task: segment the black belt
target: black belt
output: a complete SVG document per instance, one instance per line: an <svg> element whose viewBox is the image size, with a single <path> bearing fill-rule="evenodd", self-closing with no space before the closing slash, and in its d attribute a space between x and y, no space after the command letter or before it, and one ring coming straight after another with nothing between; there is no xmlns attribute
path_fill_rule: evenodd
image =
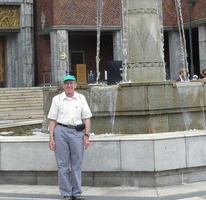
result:
<svg viewBox="0 0 206 200"><path fill-rule="evenodd" d="M71 125L66 125L59 123L57 123L58 125L66 127L71 129L75 129L75 126Z"/></svg>

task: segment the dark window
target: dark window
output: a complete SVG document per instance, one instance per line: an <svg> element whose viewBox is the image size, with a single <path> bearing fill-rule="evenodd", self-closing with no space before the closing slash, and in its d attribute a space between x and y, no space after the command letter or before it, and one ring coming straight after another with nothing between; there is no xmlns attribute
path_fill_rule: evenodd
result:
<svg viewBox="0 0 206 200"><path fill-rule="evenodd" d="M71 53L71 73L73 73L74 75L75 69L76 64L85 64L84 53L83 51L74 51L72 52Z"/></svg>

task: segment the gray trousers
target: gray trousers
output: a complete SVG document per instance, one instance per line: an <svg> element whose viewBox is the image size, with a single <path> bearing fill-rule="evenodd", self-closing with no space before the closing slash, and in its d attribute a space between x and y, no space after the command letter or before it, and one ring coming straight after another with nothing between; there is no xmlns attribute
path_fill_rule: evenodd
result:
<svg viewBox="0 0 206 200"><path fill-rule="evenodd" d="M83 139L84 135L83 132L78 132L74 129L72 129L58 125L57 125L55 129L55 140L56 148L55 153L58 169L58 180L60 192L62 196L80 196L81 194L81 173L83 157L84 148L83 147Z"/></svg>

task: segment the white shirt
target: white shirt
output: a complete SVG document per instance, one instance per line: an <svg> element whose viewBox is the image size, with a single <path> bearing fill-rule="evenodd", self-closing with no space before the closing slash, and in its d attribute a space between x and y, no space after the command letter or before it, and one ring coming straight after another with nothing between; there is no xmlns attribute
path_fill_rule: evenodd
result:
<svg viewBox="0 0 206 200"><path fill-rule="evenodd" d="M72 98L67 97L64 91L61 94L54 96L52 102L48 115L48 119L56 120L59 124L60 123L67 125L75 125L82 124L82 119L86 119L92 117L92 114L89 107L85 97L83 95L76 92L74 94Z"/></svg>

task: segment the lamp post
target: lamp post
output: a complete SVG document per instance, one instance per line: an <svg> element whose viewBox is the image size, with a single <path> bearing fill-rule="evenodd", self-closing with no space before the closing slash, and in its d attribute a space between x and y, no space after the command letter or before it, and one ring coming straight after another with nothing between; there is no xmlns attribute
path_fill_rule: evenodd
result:
<svg viewBox="0 0 206 200"><path fill-rule="evenodd" d="M192 41L192 8L193 4L195 4L197 0L187 0L187 2L189 5L189 37L190 53L190 62L191 76L195 75L194 74L194 69L193 54L193 50L192 46L193 48Z"/></svg>

